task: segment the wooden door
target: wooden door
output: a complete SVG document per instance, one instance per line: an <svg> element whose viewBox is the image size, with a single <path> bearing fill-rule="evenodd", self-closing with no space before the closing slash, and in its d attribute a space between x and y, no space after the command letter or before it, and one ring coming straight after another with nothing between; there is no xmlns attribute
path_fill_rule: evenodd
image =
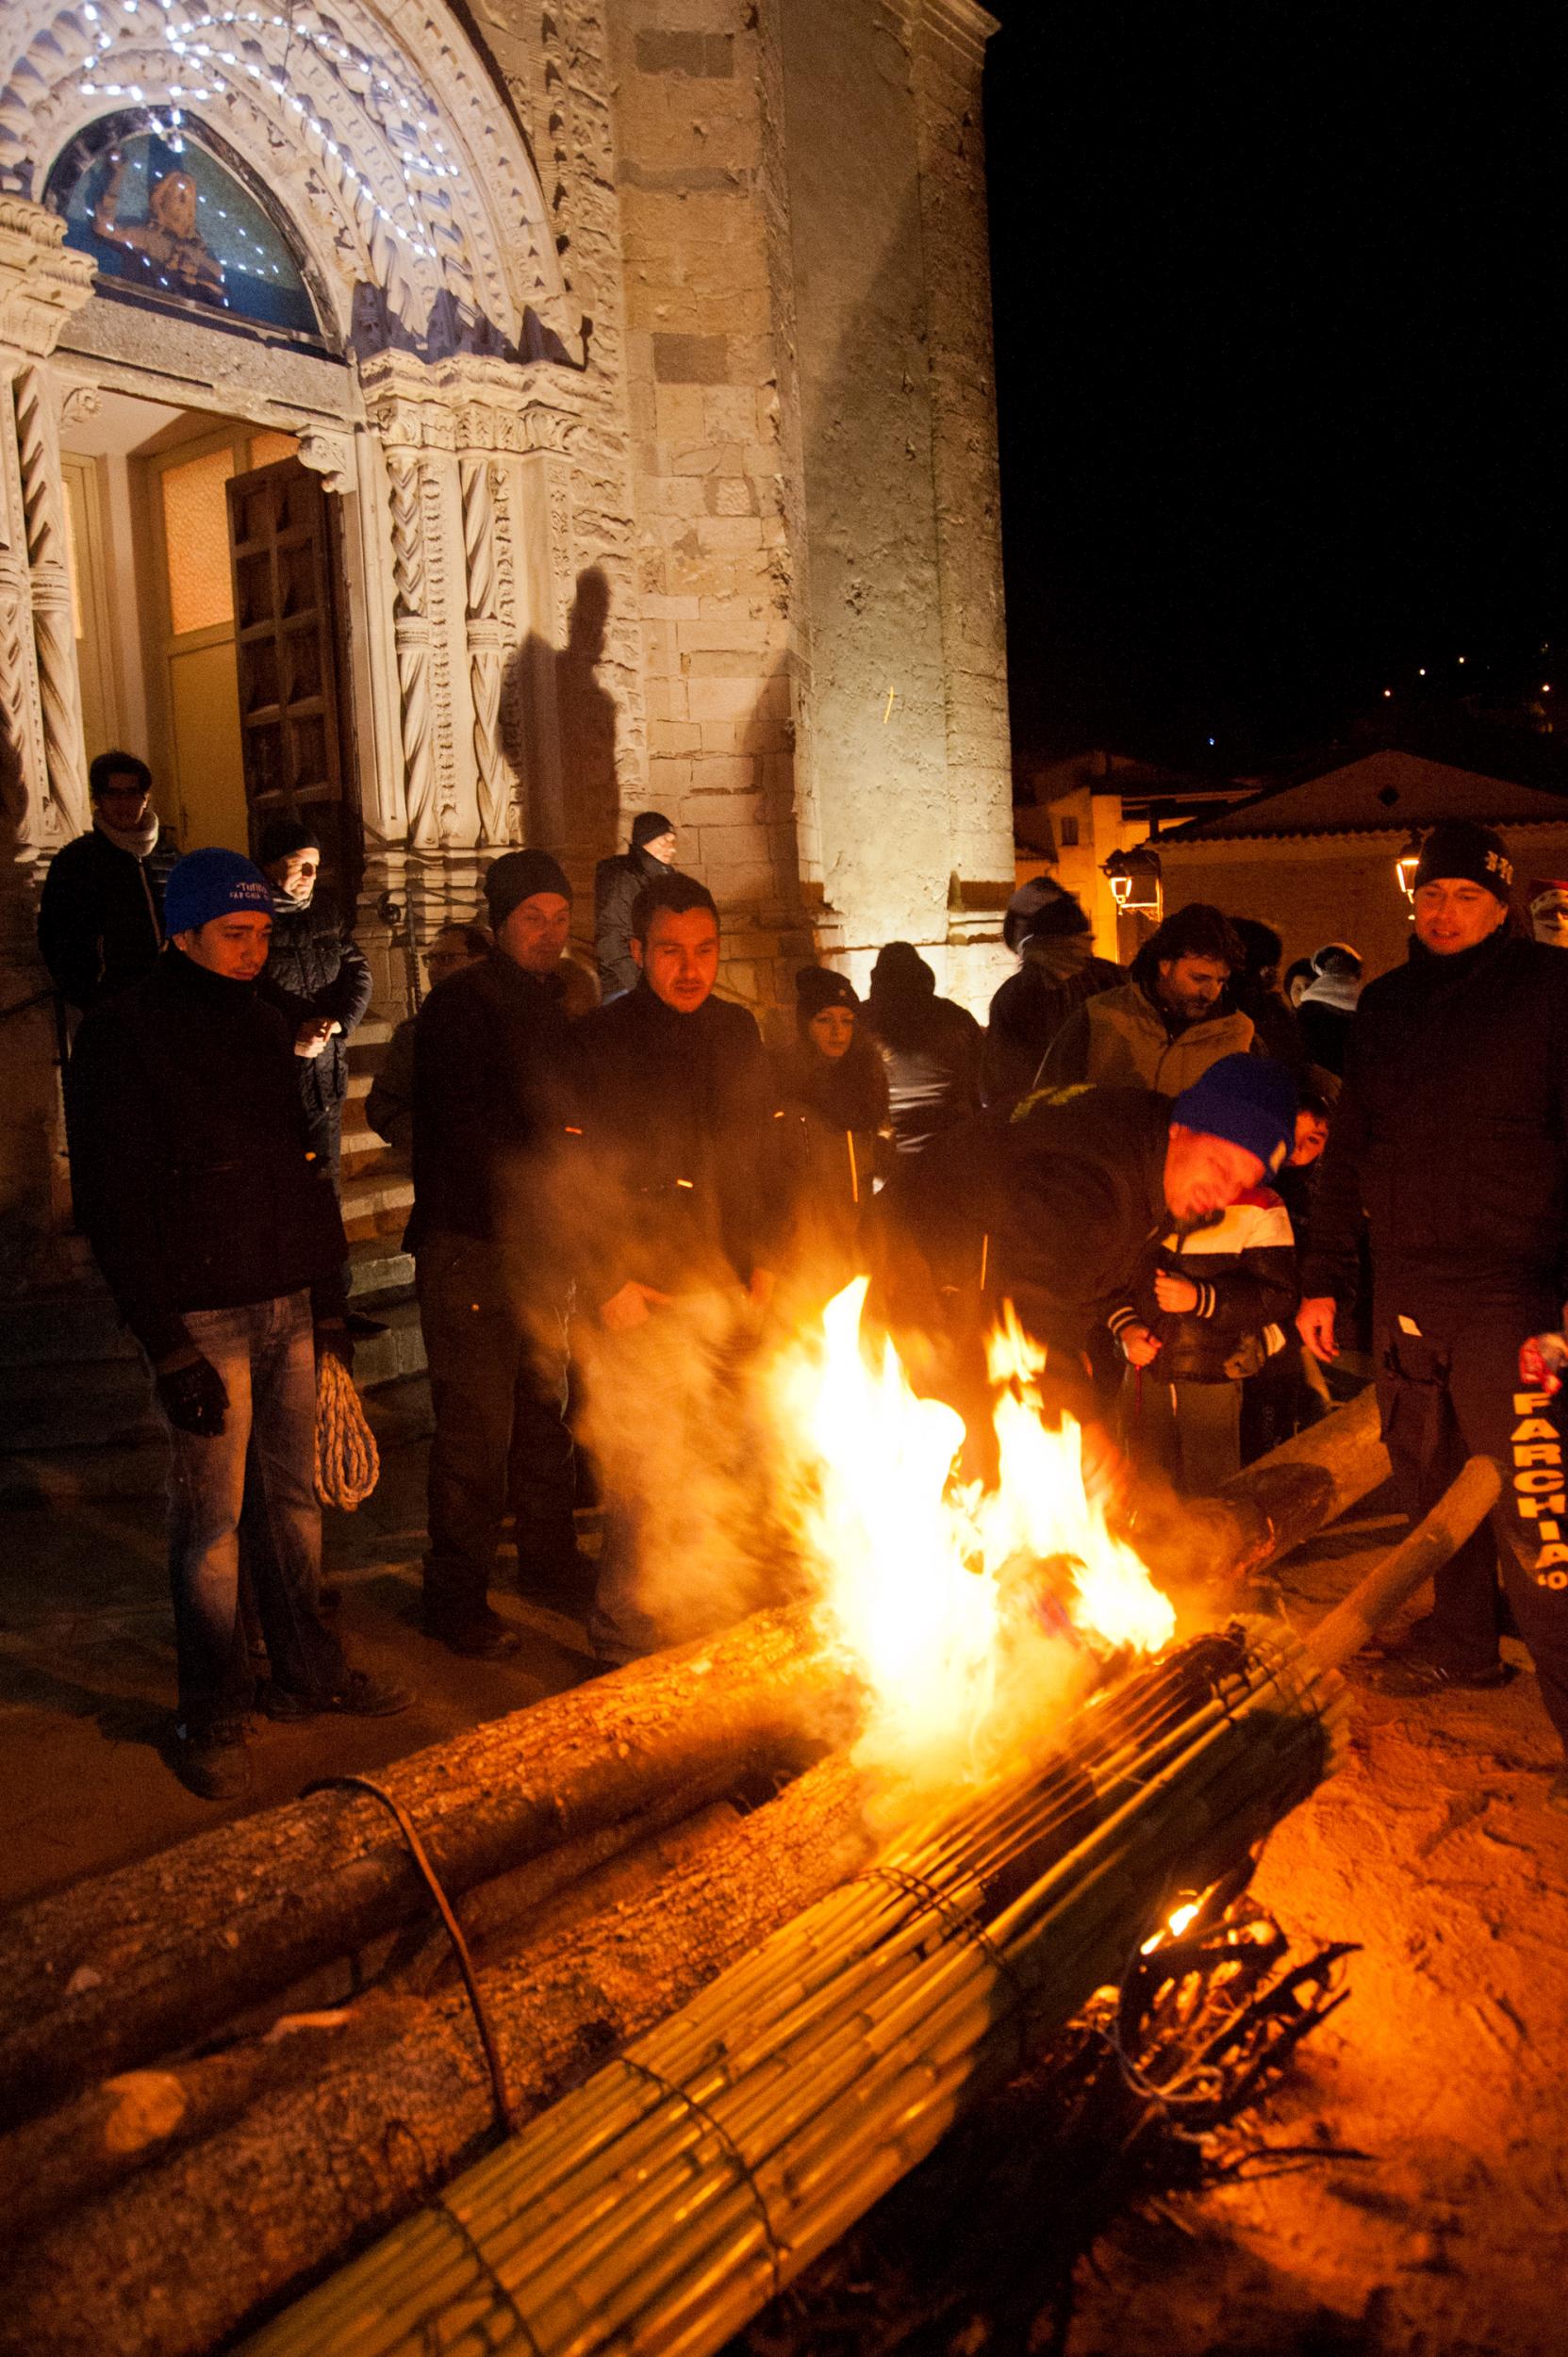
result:
<svg viewBox="0 0 1568 2357"><path fill-rule="evenodd" d="M361 837L341 701L340 606L331 510L320 478L291 456L236 477L226 484L233 578L242 764L252 849L270 818L287 814L313 826L322 845L323 868L344 906L351 910L360 879Z"/></svg>

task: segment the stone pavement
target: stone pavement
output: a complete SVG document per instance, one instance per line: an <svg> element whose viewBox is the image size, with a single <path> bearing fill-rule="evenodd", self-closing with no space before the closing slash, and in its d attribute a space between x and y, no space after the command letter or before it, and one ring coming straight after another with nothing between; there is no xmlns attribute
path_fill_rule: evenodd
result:
<svg viewBox="0 0 1568 2357"><path fill-rule="evenodd" d="M409 1687L415 1703L399 1718L371 1722L328 1718L292 1727L256 1722L254 1788L244 1804L221 1808L186 1791L159 1755L174 1695L173 1633L163 1549L162 1445L0 1460L0 1907L162 1848L222 1819L285 1801L321 1774L373 1772L409 1752L570 1686L594 1672L580 1626L504 1591L494 1599L525 1638L522 1653L503 1664L462 1661L422 1635L419 1625L428 1396L422 1378L372 1393L370 1406L384 1460L377 1492L356 1515L327 1514L327 1574L342 1589L341 1627L352 1660Z"/></svg>

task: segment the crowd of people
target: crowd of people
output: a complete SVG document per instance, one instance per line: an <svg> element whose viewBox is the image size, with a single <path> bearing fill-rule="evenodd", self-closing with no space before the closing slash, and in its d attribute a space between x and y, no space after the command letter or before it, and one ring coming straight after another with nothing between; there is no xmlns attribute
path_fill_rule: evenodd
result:
<svg viewBox="0 0 1568 2357"><path fill-rule="evenodd" d="M391 1041L367 1112L414 1172L409 1235L434 1406L423 1602L426 1632L463 1657L503 1658L520 1638L491 1601L509 1524L521 1591L575 1613L606 1662L701 1631L748 1599L741 1543L726 1560L706 1475L741 1477L763 1447L746 1372L772 1331L794 1329L857 1272L923 1381L971 1410L983 1385L983 1338L1008 1301L1045 1351L1048 1397L1081 1419L1089 1475L1115 1493L1131 1462L1201 1493L1328 1407L1324 1371L1348 1331L1370 1350L1394 1462L1415 1511L1479 1448L1509 1469L1504 1508L1438 1579L1435 1609L1383 1672L1411 1689L1502 1682L1499 1634L1511 1624L1530 1645L1551 1719L1568 1739L1568 1509L1551 1386L1520 1347L1560 1327L1568 1241L1568 962L1517 918L1502 839L1468 822L1437 827L1421 852L1409 964L1365 987L1355 949L1332 941L1280 980L1280 936L1258 920L1192 904L1164 919L1126 970L1098 955L1077 899L1046 878L1019 892L1005 929L1018 963L980 1025L907 941L879 950L863 1000L846 974L814 964L798 973L793 1034L769 1051L751 1013L718 993L722 919L661 813L644 813L595 885L595 975L572 948L572 886L546 850L506 851L485 877L485 919L446 927L429 946L429 994ZM348 1041L370 1003L370 971L320 878L321 846L305 819L274 820L249 859L213 848L175 860L160 836L143 765L116 753L93 765L93 831L56 859L41 903L40 943L63 997L83 1013L67 1076L76 1217L151 1367L172 1443L171 1553L180 1687L172 1757L191 1788L216 1798L245 1789L248 1717L397 1711L407 1696L348 1664L324 1595L312 1471L318 1357L355 1354L338 1177ZM579 1545L579 1506L591 1492L601 1509L597 1561ZM1559 925L1568 884L1532 894L1540 925Z"/></svg>

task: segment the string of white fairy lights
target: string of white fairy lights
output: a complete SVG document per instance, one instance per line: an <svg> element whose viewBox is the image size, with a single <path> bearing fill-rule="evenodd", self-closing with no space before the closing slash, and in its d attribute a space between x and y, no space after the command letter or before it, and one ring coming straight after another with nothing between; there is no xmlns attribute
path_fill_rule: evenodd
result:
<svg viewBox="0 0 1568 2357"><path fill-rule="evenodd" d="M181 153L187 106L230 95L233 74L265 87L300 118L301 128L318 138L350 189L408 250L427 260L439 261L421 181L454 181L462 176L437 128L435 106L385 73L384 63L343 41L336 30L257 8L194 12L187 0L85 0L78 14L92 28L91 46L75 64L81 94L124 99L149 109L152 128ZM251 27L280 31L316 53L337 76L345 65L381 96L378 127L388 143L403 181L412 228L404 228L306 100L289 87L270 59L242 53L258 45ZM158 92L141 83L97 78L122 46L144 50L160 37L174 74ZM164 19L160 31L149 32L149 21ZM157 120L162 105L167 107L167 123Z"/></svg>

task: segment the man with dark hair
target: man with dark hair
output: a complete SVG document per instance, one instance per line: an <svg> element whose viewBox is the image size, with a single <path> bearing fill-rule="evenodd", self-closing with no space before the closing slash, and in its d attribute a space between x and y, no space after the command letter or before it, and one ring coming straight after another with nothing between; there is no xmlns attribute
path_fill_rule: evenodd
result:
<svg viewBox="0 0 1568 2357"><path fill-rule="evenodd" d="M320 839L308 823L280 816L263 828L256 859L273 886L273 931L261 994L290 1022L310 1145L338 1184L343 1107L348 1089L347 1040L368 1011L372 986L369 964L352 937L333 894L320 882Z"/></svg>
<svg viewBox="0 0 1568 2357"><path fill-rule="evenodd" d="M571 887L556 860L541 849L503 853L484 880L495 944L483 959L449 976L428 997L415 1026L413 1156L416 1204L405 1241L416 1256L417 1284L436 1420L428 1470L429 1548L424 1566L425 1629L461 1656L495 1659L518 1651L519 1635L487 1603L508 1502L514 1514L520 1590L553 1605L574 1606L583 1575L573 1523L575 1455L566 1421L569 1276L553 1213L552 1176L567 1120L566 1068L569 1028L563 961L570 917Z"/></svg>
<svg viewBox="0 0 1568 2357"><path fill-rule="evenodd" d="M1544 1395L1520 1384L1516 1356L1527 1338L1559 1325L1568 1235L1568 960L1509 929L1512 863L1497 832L1465 820L1436 826L1424 843L1414 881L1414 931L1406 964L1378 978L1361 995L1316 1196L1297 1323L1306 1344L1324 1360L1335 1356L1337 1315L1355 1302L1362 1219L1369 1224L1377 1376L1386 1442L1412 1517L1432 1505L1470 1452L1490 1454L1503 1470L1504 1497L1485 1528L1434 1575L1435 1605L1378 1680L1406 1692L1501 1685L1510 1673L1498 1652L1497 1566L1518 1627L1535 1659L1542 1699L1559 1734L1568 1744L1568 1481ZM1559 1774L1553 1799L1568 1806L1568 1774Z"/></svg>
<svg viewBox="0 0 1568 2357"><path fill-rule="evenodd" d="M1126 984L1098 994L1069 1017L1047 1051L1036 1085L1048 1089L1083 1081L1105 1086L1144 1086L1172 1096L1193 1085L1219 1058L1250 1049L1255 1036L1252 1019L1228 1004L1229 984L1245 964L1245 950L1228 918L1215 907L1195 902L1168 916L1138 951Z"/></svg>
<svg viewBox="0 0 1568 2357"><path fill-rule="evenodd" d="M1280 935L1271 926L1252 917L1231 915L1230 921L1244 950L1244 964L1231 979L1232 1004L1253 1021L1257 1049L1279 1061L1299 1077L1307 1060L1294 1012L1279 987L1279 965L1283 947Z"/></svg>
<svg viewBox="0 0 1568 2357"><path fill-rule="evenodd" d="M634 910L638 894L646 884L672 868L678 839L672 822L660 812L643 810L634 819L628 851L599 862L595 874L595 954L602 990L606 1000L635 989L639 971L631 948Z"/></svg>
<svg viewBox="0 0 1568 2357"><path fill-rule="evenodd" d="M774 1205L768 1176L772 1097L762 1039L749 1012L713 997L721 950L718 914L710 893L693 879L673 873L650 880L638 893L631 922L637 987L586 1017L573 1036L580 1084L581 1173L571 1185L578 1219L579 1298L586 1311L590 1434L602 1475L604 1536L592 1634L603 1657L623 1660L743 1608L723 1582L718 1518L702 1510L702 1480L736 1427L733 1360L751 1305L765 1303L772 1289Z"/></svg>
<svg viewBox="0 0 1568 2357"><path fill-rule="evenodd" d="M411 1015L397 1025L385 1050L366 1101L366 1119L372 1129L407 1160L412 1156L415 1036L417 1018ZM477 924L452 924L440 927L424 956L431 988L489 956L493 946L488 931Z"/></svg>
<svg viewBox="0 0 1568 2357"><path fill-rule="evenodd" d="M172 1445L170 1552L180 1683L173 1764L184 1782L204 1798L238 1798L249 1784L244 1725L256 1690L238 1593L240 1541L272 1668L262 1706L272 1718L294 1720L331 1710L377 1717L404 1707L405 1695L349 1668L319 1612L322 1522L313 1484L318 1351L353 1358L343 1323L342 1226L325 1173L308 1159L286 1022L256 992L272 922L271 885L247 859L218 848L190 854L171 872L164 899L172 944L152 972L93 1011L83 1026L68 1076L75 1210L124 1321L151 1360Z"/></svg>
<svg viewBox="0 0 1568 2357"><path fill-rule="evenodd" d="M1030 1092L1048 1048L1070 1014L1098 994L1120 986L1126 978L1120 966L1092 954L1092 928L1076 897L1063 888L1038 893L1032 905L1019 914L1015 938L1020 960L1019 970L1002 983L991 1000L982 1074L982 1090L987 1105L1009 1106Z"/></svg>
<svg viewBox="0 0 1568 2357"><path fill-rule="evenodd" d="M164 942L163 896L166 881L179 855L151 807L152 774L143 761L126 752L112 750L96 756L88 774L93 825L55 855L45 880L39 911L38 948L59 994L72 1006L84 1011L153 969Z"/></svg>

